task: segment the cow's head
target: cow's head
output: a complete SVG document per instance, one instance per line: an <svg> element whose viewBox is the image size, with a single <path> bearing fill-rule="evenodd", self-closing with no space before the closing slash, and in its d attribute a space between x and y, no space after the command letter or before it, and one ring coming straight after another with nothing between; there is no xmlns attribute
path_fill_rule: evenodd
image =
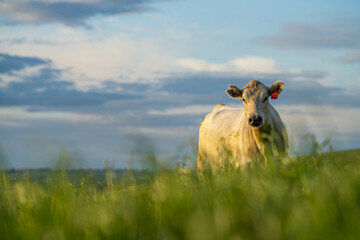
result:
<svg viewBox="0 0 360 240"><path fill-rule="evenodd" d="M268 87L256 80L252 80L244 88L240 89L233 85L229 85L229 89L226 90L227 94L232 98L242 99L244 107L246 117L249 124L253 127L260 127L265 124L270 113L270 108L269 99L272 94L276 92L280 94L284 88L284 83L280 81L275 82L271 87Z"/></svg>

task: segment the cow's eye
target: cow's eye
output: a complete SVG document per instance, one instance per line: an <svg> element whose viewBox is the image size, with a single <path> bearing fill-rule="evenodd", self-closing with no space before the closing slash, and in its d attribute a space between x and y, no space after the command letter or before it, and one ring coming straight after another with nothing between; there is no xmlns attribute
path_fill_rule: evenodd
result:
<svg viewBox="0 0 360 240"><path fill-rule="evenodd" d="M263 102L267 101L268 100L268 96L267 98L266 96Z"/></svg>
<svg viewBox="0 0 360 240"><path fill-rule="evenodd" d="M246 104L246 100L244 99L242 99L244 104L245 102Z"/></svg>

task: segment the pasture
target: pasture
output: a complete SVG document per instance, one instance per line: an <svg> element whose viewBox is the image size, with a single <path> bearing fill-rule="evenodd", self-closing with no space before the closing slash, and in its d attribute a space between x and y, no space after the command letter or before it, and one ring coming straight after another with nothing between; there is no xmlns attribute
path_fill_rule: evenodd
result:
<svg viewBox="0 0 360 240"><path fill-rule="evenodd" d="M1 239L208 239L230 239L234 240L247 239L358 239L360 233L360 149L326 154L315 153L311 156L282 159L272 159L266 168L256 163L244 171L229 167L217 172L205 171L202 175L198 175L195 170L180 167L174 170L159 170L152 172L136 171L132 172L107 170L103 171L48 171L2 172L0 182L0 227Z"/></svg>

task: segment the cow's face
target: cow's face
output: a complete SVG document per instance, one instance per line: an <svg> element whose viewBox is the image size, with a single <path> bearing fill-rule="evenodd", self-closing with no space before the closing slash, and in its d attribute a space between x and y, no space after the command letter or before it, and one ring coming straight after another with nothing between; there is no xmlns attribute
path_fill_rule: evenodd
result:
<svg viewBox="0 0 360 240"><path fill-rule="evenodd" d="M238 98L243 100L245 114L247 121L250 126L255 128L263 126L267 121L268 117L270 113L270 109L269 98L276 90L279 95L284 88L284 83L280 81L276 82L269 88L257 80L253 80L248 83L243 89L239 89L235 86L229 84L229 89L225 90L229 96L233 98Z"/></svg>

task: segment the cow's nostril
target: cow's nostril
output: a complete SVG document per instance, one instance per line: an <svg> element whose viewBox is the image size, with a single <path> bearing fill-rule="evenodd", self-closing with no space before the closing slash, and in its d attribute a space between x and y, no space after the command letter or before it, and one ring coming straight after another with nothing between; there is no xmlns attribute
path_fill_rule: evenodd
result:
<svg viewBox="0 0 360 240"><path fill-rule="evenodd" d="M262 125L263 121L262 117L258 115L255 115L251 117L248 120L249 124L254 127L260 127L258 126Z"/></svg>

